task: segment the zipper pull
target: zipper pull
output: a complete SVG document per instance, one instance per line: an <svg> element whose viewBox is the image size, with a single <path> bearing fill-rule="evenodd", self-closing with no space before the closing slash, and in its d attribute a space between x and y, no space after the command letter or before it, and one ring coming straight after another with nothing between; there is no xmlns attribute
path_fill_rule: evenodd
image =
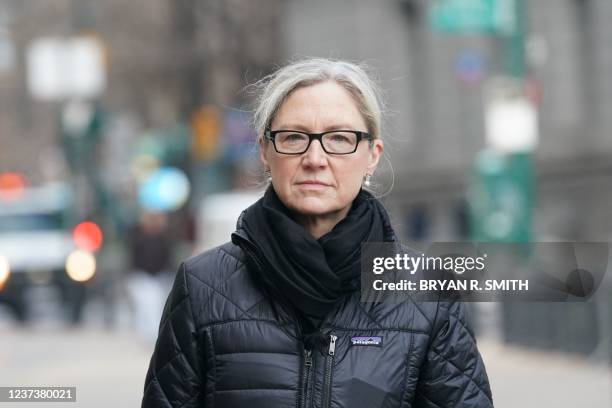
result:
<svg viewBox="0 0 612 408"><path fill-rule="evenodd" d="M304 364L309 367L312 366L312 351L310 350L304 350L304 354L305 360Z"/></svg>
<svg viewBox="0 0 612 408"><path fill-rule="evenodd" d="M335 349L337 337L336 335L330 335L329 354L330 356L334 356L335 354Z"/></svg>

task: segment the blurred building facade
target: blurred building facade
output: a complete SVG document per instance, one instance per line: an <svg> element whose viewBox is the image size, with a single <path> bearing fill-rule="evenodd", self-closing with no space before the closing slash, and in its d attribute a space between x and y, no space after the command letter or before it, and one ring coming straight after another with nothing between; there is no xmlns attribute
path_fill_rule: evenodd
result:
<svg viewBox="0 0 612 408"><path fill-rule="evenodd" d="M140 130L189 120L194 111L204 104L242 108L245 87L284 60L304 56L322 56L364 61L379 73L388 104L385 134L389 161L381 164L380 193L391 188L391 171L396 181L387 201L407 237L423 239L458 238L465 234L464 191L475 155L485 145L483 90L487 79L502 71L501 42L487 35L448 36L432 30L427 17L428 1L400 0L377 2L344 0L303 2L294 0L230 1L158 0L100 1L51 0L47 2L0 0L0 102L0 170L20 170L35 178L56 177L58 129L62 103L34 101L27 91L26 49L35 37L86 34L100 39L105 46L108 88L99 101L113 116L137 119L128 135L109 137L110 170L125 167L126 158L121 155L122 146L129 146ZM605 0L528 0L527 56L530 75L539 104L540 140L536 151L538 179L537 235L543 239L607 239L612 233L612 216L609 207L612 166L612 116L606 111L612 104L612 29L607 22L612 16L612 3Z"/></svg>
<svg viewBox="0 0 612 408"><path fill-rule="evenodd" d="M287 56L328 56L366 62L379 71L390 109L387 113L386 144L395 175L395 184L388 200L398 224L403 227L408 238L432 240L461 238L464 233L463 199L474 157L485 144L483 91L487 78L501 73L503 61L500 41L489 36L477 34L450 36L433 31L427 17L428 1L404 0L379 2L340 0L311 2L287 1L283 29L284 51ZM612 199L612 117L606 110L612 105L612 28L607 22L612 16L612 3L605 0L527 0L528 30L526 49L530 75L539 104L540 140L535 154L538 179L536 239L547 240L609 239L612 234L612 214L608 204ZM383 192L389 185L389 177L385 175L381 180ZM383 162L382 172L390 171Z"/></svg>
<svg viewBox="0 0 612 408"><path fill-rule="evenodd" d="M20 171L37 181L66 175L47 174L41 163L57 149L60 118L65 101L37 101L29 94L27 79L27 54L29 45L36 39L46 37L88 36L99 40L104 48L108 87L97 101L114 118L128 118L137 122L131 136L120 141L126 148L132 144L138 132L183 121L189 121L194 111L203 104L238 106L243 102L242 87L267 72L272 61L278 58L278 36L279 0L266 0L258 2L233 1L155 0L138 0L127 3L113 0L101 2L92 0L52 0L48 2L0 0L0 144L0 171Z"/></svg>

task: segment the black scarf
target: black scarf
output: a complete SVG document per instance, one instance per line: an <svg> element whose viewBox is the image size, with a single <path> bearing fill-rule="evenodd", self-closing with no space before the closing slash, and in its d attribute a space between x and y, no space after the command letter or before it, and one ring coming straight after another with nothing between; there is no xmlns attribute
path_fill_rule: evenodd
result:
<svg viewBox="0 0 612 408"><path fill-rule="evenodd" d="M280 200L272 187L269 187L263 198L247 209L242 216L242 227L255 248L256 255L265 265L257 271L257 278L272 295L291 304L299 313L305 333L317 328L323 318L345 294L358 290L360 286L360 251L362 242L372 242L395 241L395 235L390 225L388 216L382 204L368 192L361 190L353 202L349 213L328 233L316 240L304 227L293 220L291 213Z"/></svg>

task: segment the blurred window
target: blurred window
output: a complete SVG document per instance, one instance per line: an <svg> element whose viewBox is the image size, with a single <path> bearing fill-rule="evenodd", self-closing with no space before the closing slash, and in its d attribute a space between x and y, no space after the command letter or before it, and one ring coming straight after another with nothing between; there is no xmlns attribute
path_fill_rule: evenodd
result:
<svg viewBox="0 0 612 408"><path fill-rule="evenodd" d="M61 213L45 213L41 214L30 214L8 215L0 215L0 231L4 232L11 231L29 231L54 230L63 228L63 218Z"/></svg>

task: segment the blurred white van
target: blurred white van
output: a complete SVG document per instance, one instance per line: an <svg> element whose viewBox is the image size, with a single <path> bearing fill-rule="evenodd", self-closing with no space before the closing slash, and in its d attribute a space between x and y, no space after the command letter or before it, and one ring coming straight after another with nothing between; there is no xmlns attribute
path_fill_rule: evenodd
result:
<svg viewBox="0 0 612 408"><path fill-rule="evenodd" d="M97 269L97 253L102 247L102 232L99 226L90 221L79 223L75 213L74 192L67 183L50 183L33 187L24 187L17 196L10 198L0 197L0 304L7 305L13 312L18 321L24 323L31 318L31 307L36 295L44 292L58 293L66 312L66 316L72 324L80 322L88 288L94 286Z"/></svg>

